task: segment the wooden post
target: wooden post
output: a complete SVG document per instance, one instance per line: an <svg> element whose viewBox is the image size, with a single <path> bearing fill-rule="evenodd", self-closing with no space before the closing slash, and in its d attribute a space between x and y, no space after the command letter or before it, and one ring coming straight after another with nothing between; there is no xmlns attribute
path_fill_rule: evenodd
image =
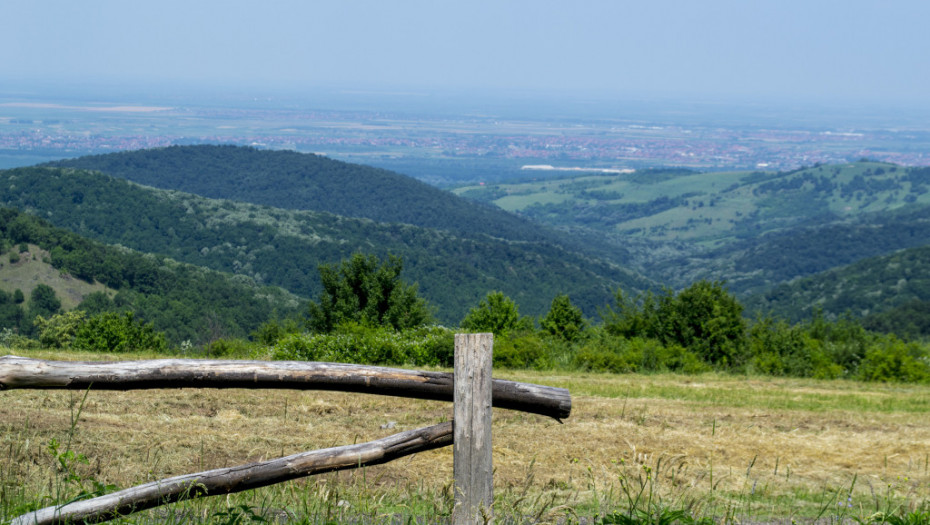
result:
<svg viewBox="0 0 930 525"><path fill-rule="evenodd" d="M455 506L453 510L453 525L471 525L490 522L493 499L492 484L492 449L491 430L493 333L456 334L454 356L454 437L453 446Z"/></svg>

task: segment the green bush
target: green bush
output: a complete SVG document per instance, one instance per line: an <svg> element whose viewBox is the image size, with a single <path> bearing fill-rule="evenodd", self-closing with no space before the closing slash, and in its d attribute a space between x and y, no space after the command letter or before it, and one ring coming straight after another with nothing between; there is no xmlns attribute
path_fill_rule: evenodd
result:
<svg viewBox="0 0 930 525"><path fill-rule="evenodd" d="M511 337L496 337L494 342L493 355L493 363L494 367L517 369L531 368L539 370L552 369L554 365L552 346L559 346L553 341L547 341L543 339L535 332L527 332Z"/></svg>
<svg viewBox="0 0 930 525"><path fill-rule="evenodd" d="M222 338L213 341L204 347L203 353L210 357L217 358L243 358L250 357L256 350L256 344L243 339L229 338Z"/></svg>
<svg viewBox="0 0 930 525"><path fill-rule="evenodd" d="M34 323L38 332L39 342L46 348L69 348L76 335L85 322L85 312L76 310L64 313L54 315L47 319L40 315L35 318Z"/></svg>
<svg viewBox="0 0 930 525"><path fill-rule="evenodd" d="M653 372L668 371L692 374L708 371L712 368L700 359L697 354L677 344L665 345L656 340L636 337L627 339L606 335L591 341L580 349L575 358L575 366L584 370L621 373L630 372Z"/></svg>
<svg viewBox="0 0 930 525"><path fill-rule="evenodd" d="M895 382L930 382L930 359L925 351L915 344L908 344L891 335L878 341L868 349L859 369L859 378L866 381Z"/></svg>
<svg viewBox="0 0 930 525"><path fill-rule="evenodd" d="M426 366L451 366L454 350L454 331L441 327L423 327L399 331L384 327L372 327L350 324L340 326L331 333L319 334L293 334L285 336L272 348L272 358L278 360L298 360L368 364Z"/></svg>
<svg viewBox="0 0 930 525"><path fill-rule="evenodd" d="M152 324L147 324L135 319L132 313L119 314L114 312L106 312L87 319L81 326L77 332L73 342L73 348L90 351L119 353L146 350L160 352L167 350L167 343L164 335L155 331Z"/></svg>

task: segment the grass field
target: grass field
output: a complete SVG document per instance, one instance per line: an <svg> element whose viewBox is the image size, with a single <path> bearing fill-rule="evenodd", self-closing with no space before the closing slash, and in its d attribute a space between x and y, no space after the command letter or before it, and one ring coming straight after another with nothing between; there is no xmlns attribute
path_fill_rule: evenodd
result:
<svg viewBox="0 0 930 525"><path fill-rule="evenodd" d="M569 388L573 396L573 413L564 423L505 410L494 411L495 516L549 522L591 522L593 516L625 511L637 494L642 494L634 506L686 510L721 521L752 522L831 520L868 517L879 511L897 513L930 509L930 387L713 375L618 375L500 371L496 377ZM92 489L94 481L123 488L160 478L332 446L365 441L450 419L452 405L436 402L324 392L185 389L126 392L82 392L6 390L0 396L0 523L31 506L46 506ZM377 522L414 516L429 522L444 520L451 507L452 456L449 448L410 457L385 465L292 482L247 494L201 500L142 513L130 521L148 523L200 521L211 516L216 523L246 522L286 515L303 522ZM13 354L50 359L103 360L112 356L10 350ZM65 460L74 469L71 481L58 458L67 448L87 457L87 464ZM53 440L61 444L55 454L48 449Z"/></svg>

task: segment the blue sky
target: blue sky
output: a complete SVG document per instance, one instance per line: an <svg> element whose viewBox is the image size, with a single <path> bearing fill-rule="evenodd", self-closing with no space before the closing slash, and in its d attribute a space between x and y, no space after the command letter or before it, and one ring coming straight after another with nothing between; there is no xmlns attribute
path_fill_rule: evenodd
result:
<svg viewBox="0 0 930 525"><path fill-rule="evenodd" d="M296 91L315 88L374 90L494 90L715 99L842 101L865 104L930 105L927 94L930 81L930 4L927 0L879 1L853 0L552 1L538 0L399 1L369 0L313 1L201 1L5 0L0 7L0 83L10 86L22 83L199 86L234 91Z"/></svg>

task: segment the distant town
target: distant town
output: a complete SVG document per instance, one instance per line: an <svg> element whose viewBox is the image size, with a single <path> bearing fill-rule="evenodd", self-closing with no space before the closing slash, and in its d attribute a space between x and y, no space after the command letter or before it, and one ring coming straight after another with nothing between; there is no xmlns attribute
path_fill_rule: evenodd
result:
<svg viewBox="0 0 930 525"><path fill-rule="evenodd" d="M471 116L456 118L372 111L321 111L290 108L145 107L113 104L108 106L0 101L0 167L11 167L24 159L73 157L87 154L198 143L223 143L320 153L347 160L386 159L465 161L509 160L519 162L514 166L549 166L553 169L569 168L614 171L660 166L721 170L782 170L817 164L839 163L866 158L909 166L930 166L930 129L890 129L879 125L857 129L808 125L772 129L744 124L657 125L640 120L536 120Z"/></svg>

